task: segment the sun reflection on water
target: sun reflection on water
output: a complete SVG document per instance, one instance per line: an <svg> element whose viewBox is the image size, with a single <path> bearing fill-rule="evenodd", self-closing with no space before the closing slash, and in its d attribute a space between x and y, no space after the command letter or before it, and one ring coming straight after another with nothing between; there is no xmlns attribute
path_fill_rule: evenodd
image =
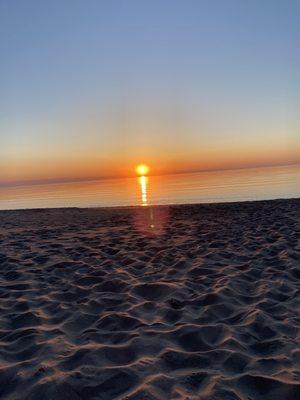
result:
<svg viewBox="0 0 300 400"><path fill-rule="evenodd" d="M138 177L138 181L140 186L141 196L141 205L143 206L147 206L148 204L147 193L147 189L148 179L145 175Z"/></svg>
<svg viewBox="0 0 300 400"><path fill-rule="evenodd" d="M149 178L145 175L137 176L137 182L139 190L139 196L138 203L140 207L139 209L135 209L133 214L134 216L134 225L136 229L144 234L153 236L160 235L164 234L168 226L169 216L169 211L167 206L155 206L151 204L150 187L150 182Z"/></svg>

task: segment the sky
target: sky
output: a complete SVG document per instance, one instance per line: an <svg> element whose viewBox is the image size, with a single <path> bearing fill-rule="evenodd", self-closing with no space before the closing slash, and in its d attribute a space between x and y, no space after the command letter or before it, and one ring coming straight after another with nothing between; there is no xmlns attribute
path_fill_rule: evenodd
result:
<svg viewBox="0 0 300 400"><path fill-rule="evenodd" d="M300 103L299 71L300 67L300 2L296 0L103 0L26 0L0 0L0 184L67 179L132 176L137 162L149 163L153 175L189 171L224 169L300 163L299 107Z"/></svg>

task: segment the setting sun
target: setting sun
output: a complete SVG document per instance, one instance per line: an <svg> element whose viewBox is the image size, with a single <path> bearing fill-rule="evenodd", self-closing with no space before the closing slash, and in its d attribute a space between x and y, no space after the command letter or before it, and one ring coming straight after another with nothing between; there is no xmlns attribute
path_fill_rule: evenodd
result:
<svg viewBox="0 0 300 400"><path fill-rule="evenodd" d="M149 172L149 167L145 164L140 164L136 166L135 170L137 174L137 175L142 176L144 176L148 174Z"/></svg>

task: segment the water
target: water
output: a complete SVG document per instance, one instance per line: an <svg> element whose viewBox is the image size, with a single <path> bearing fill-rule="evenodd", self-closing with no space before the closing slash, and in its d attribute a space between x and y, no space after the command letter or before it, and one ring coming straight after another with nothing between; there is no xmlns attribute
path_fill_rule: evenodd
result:
<svg viewBox="0 0 300 400"><path fill-rule="evenodd" d="M101 180L65 183L10 187L0 188L0 209L14 209L60 207L89 207L139 205L226 202L252 200L260 200L282 198L293 198L300 197L300 165L293 166L261 168L210 172L204 172L151 177L105 180Z"/></svg>

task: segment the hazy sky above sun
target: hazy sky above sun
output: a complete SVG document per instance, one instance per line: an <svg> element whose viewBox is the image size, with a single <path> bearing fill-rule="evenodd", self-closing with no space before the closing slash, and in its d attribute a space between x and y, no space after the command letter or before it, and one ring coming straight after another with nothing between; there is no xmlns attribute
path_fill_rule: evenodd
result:
<svg viewBox="0 0 300 400"><path fill-rule="evenodd" d="M300 103L299 71L300 67L300 0L123 0L53 0L49 1L31 0L24 1L2 0L0 4L0 111L0 183L27 180L120 176L134 175L134 166L142 162L150 165L152 174L187 171L295 163L300 163L299 107Z"/></svg>

